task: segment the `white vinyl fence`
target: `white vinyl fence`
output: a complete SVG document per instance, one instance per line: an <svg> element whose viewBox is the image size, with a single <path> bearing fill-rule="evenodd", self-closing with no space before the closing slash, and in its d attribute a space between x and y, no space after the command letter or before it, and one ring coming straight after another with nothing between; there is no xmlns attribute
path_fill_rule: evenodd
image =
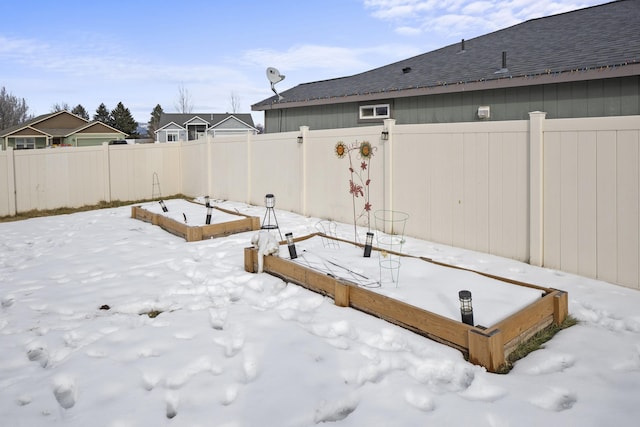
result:
<svg viewBox="0 0 640 427"><path fill-rule="evenodd" d="M392 119L380 126L314 131L303 126L298 132L222 137L193 142L37 150L0 151L0 217L28 210L79 206L103 201L144 199L181 193L262 205L266 193L276 194L276 208L310 216L350 223L363 211L365 201L370 204L370 225L374 228L373 214L380 209L409 213L405 235L497 255L640 289L640 116L576 119L546 119L544 113L533 112L528 120L516 121L418 125L396 125ZM356 148L340 159L335 150L339 141L347 147L357 147L364 141L371 143L372 158L362 158ZM363 185L362 177L369 183L361 194L356 188L357 199L352 197L350 181ZM390 134L386 141L380 137L384 129Z"/></svg>

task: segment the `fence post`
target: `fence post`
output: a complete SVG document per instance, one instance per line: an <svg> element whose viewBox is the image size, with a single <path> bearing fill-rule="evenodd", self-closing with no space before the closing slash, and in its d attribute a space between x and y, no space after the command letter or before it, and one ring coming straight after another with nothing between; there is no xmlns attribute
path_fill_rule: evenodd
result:
<svg viewBox="0 0 640 427"><path fill-rule="evenodd" d="M544 123L546 116L545 112L536 111L529 113L530 120L529 129L529 179L530 185L529 230L529 263L541 267L544 263L544 159Z"/></svg>
<svg viewBox="0 0 640 427"><path fill-rule="evenodd" d="M303 215L307 216L307 188L308 184L307 175L307 151L309 126L300 126L300 136L302 139L298 139L299 145L301 149L301 173L302 177L301 194L301 204L300 208Z"/></svg>
<svg viewBox="0 0 640 427"><path fill-rule="evenodd" d="M6 147L7 155L7 180L8 202L8 215L13 216L17 214L17 192L15 176L15 160L14 151L13 147Z"/></svg>
<svg viewBox="0 0 640 427"><path fill-rule="evenodd" d="M105 202L109 203L112 201L111 194L111 182L110 159L110 152L108 142L103 142L102 145L103 150L102 151L104 174L103 180L104 179L105 192L104 196Z"/></svg>
<svg viewBox="0 0 640 427"><path fill-rule="evenodd" d="M393 143L394 137L394 128L396 121L395 119L385 119L382 131L387 132L387 139L381 141L383 150L384 184L384 201L383 205L385 210L392 211L393 209L393 161L393 153L394 147Z"/></svg>
<svg viewBox="0 0 640 427"><path fill-rule="evenodd" d="M252 182L253 177L252 170L253 170L252 163L252 144L253 142L251 137L250 132L247 132L247 156L246 163L247 167L246 168L247 172L246 197L245 203L251 204Z"/></svg>

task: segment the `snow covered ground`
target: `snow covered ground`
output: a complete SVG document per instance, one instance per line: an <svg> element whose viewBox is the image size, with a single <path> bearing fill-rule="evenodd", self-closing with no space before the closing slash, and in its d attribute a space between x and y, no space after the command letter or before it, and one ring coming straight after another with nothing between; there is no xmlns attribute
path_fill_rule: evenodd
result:
<svg viewBox="0 0 640 427"><path fill-rule="evenodd" d="M635 425L640 417L640 291L479 253L407 238L404 252L569 292L569 312L580 321L522 360L506 375L491 374L465 361L460 352L351 309L336 307L333 301L269 275L244 272L243 253L255 231L190 244L154 225L130 218L130 206L0 224L0 426L226 426L308 426L326 423L342 426L570 426ZM318 219L276 210L281 231L300 236L315 232ZM262 218L266 209L231 201L215 205ZM337 224L338 236L353 240L353 225ZM410 264L401 265L400 288L414 271Z"/></svg>

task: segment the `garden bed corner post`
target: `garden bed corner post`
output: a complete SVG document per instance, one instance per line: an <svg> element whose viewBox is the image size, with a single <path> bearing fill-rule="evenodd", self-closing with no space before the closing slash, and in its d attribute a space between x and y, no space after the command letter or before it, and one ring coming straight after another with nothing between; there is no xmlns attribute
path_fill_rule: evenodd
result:
<svg viewBox="0 0 640 427"><path fill-rule="evenodd" d="M475 328L470 328L468 334L468 342L469 360L471 363L483 366L490 372L497 372L506 362L504 351L504 341L502 333L499 329L494 329L488 332L482 331Z"/></svg>

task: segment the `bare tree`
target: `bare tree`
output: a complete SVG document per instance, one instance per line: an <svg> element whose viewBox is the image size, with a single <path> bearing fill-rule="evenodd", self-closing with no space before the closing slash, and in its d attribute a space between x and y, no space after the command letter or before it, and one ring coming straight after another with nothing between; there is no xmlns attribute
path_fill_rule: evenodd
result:
<svg viewBox="0 0 640 427"><path fill-rule="evenodd" d="M2 130L24 122L34 117L26 112L29 110L24 98L18 98L6 91L4 86L0 88L0 130Z"/></svg>
<svg viewBox="0 0 640 427"><path fill-rule="evenodd" d="M188 90L187 90L182 83L179 87L179 91L178 100L175 106L179 113L191 113L193 109L193 105L191 100L191 96Z"/></svg>
<svg viewBox="0 0 640 427"><path fill-rule="evenodd" d="M56 103L51 106L51 113L54 113L62 111L71 111L71 108L68 103L64 102L62 103Z"/></svg>
<svg viewBox="0 0 640 427"><path fill-rule="evenodd" d="M230 109L231 113L239 113L240 111L240 99L238 95L235 91L232 91L230 95Z"/></svg>

